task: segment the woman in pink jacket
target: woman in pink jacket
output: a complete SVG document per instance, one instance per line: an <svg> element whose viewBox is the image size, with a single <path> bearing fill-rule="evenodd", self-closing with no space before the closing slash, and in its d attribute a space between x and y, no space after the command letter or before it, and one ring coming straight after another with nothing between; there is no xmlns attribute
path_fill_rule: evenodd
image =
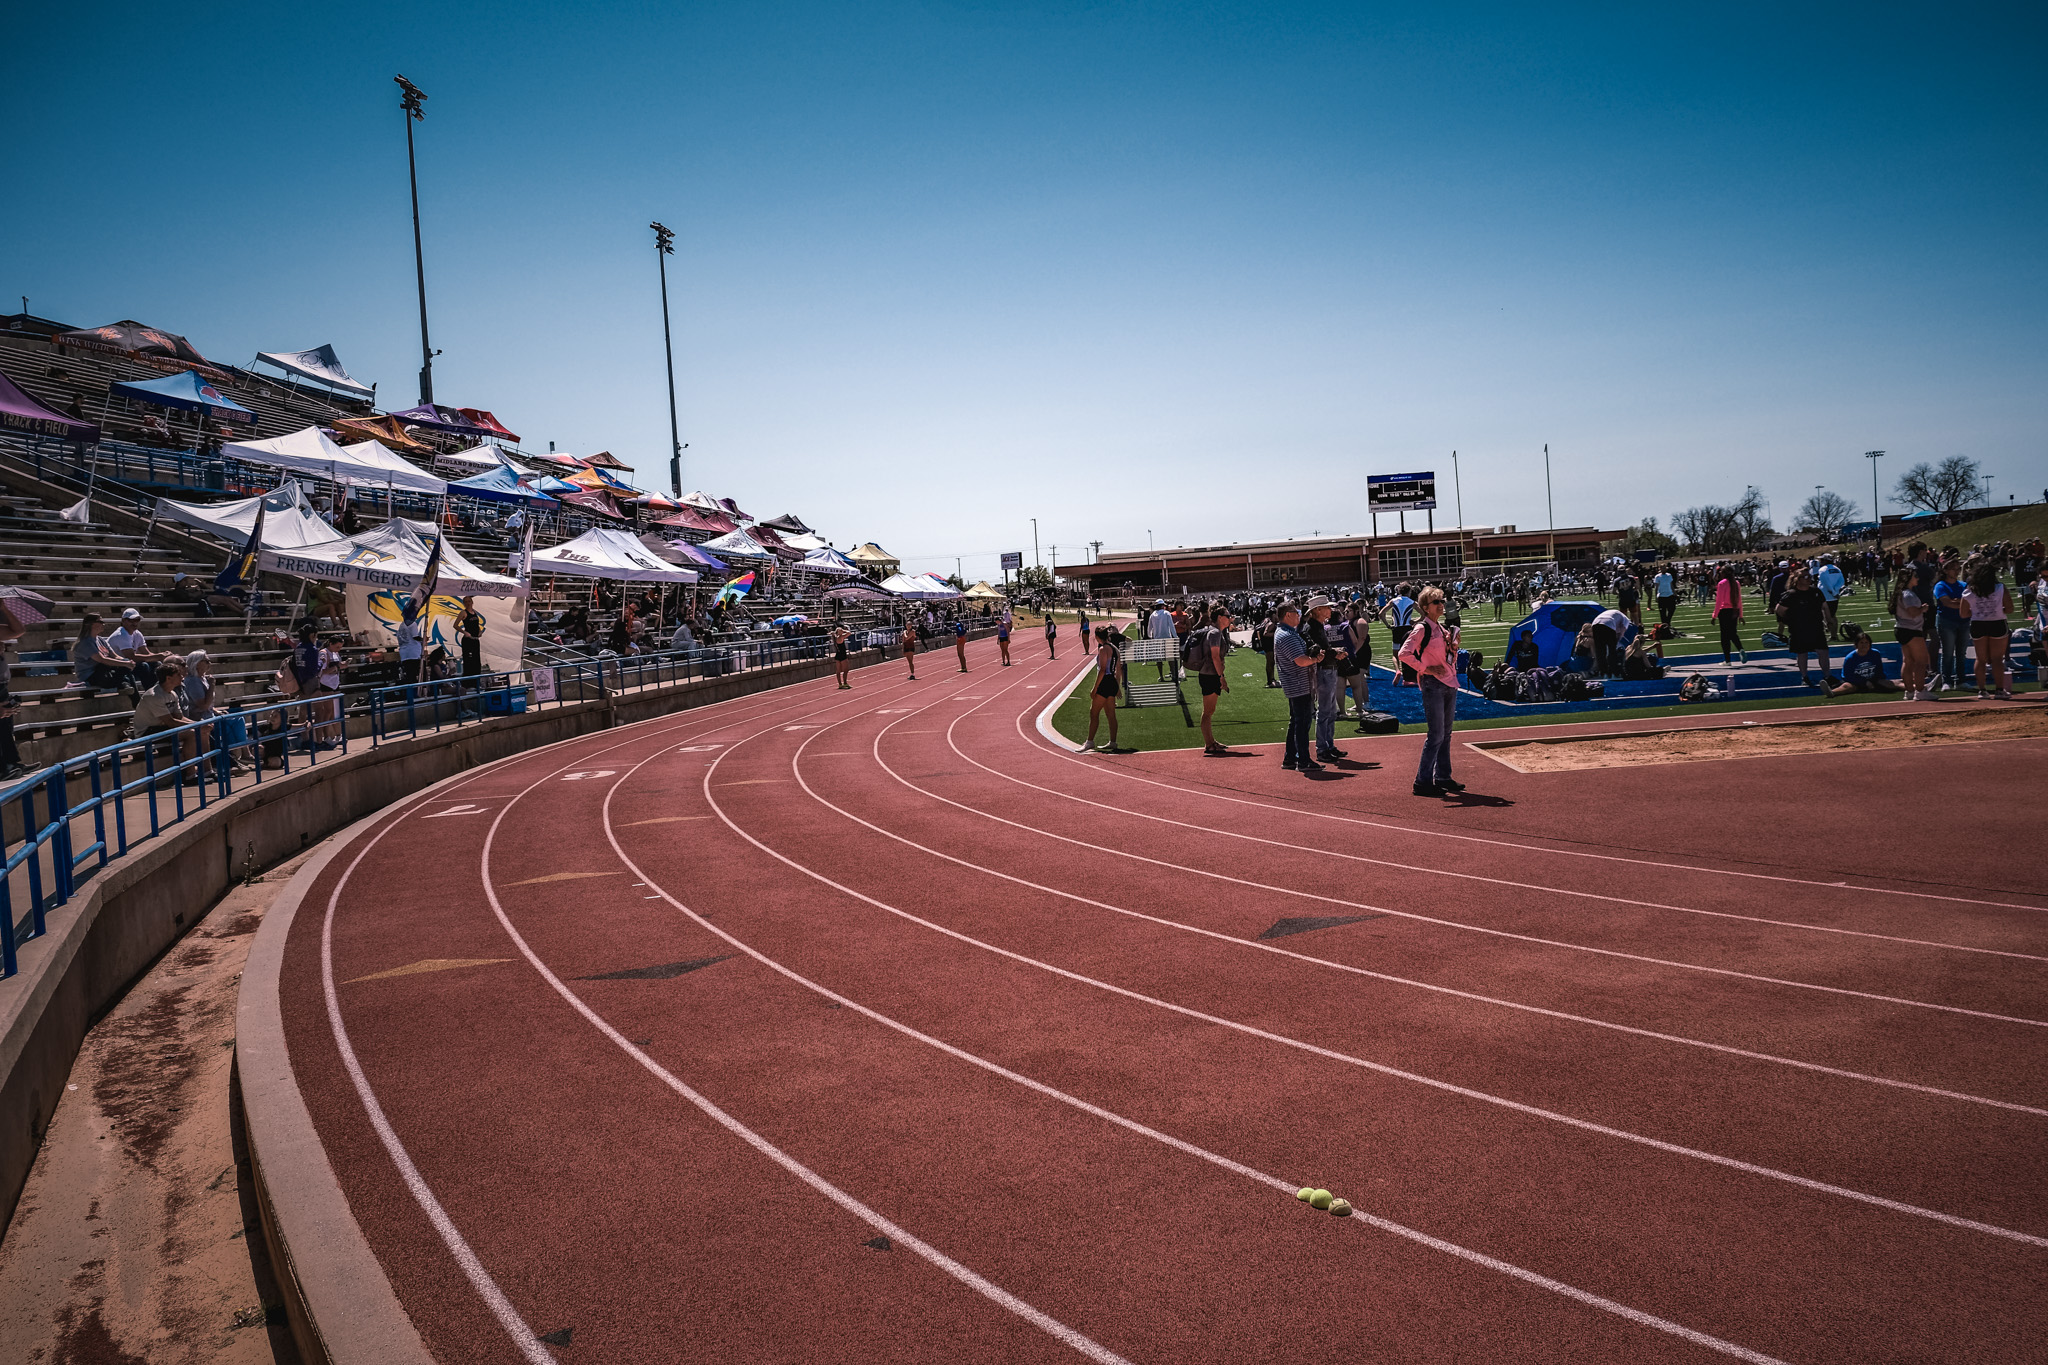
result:
<svg viewBox="0 0 2048 1365"><path fill-rule="evenodd" d="M1746 664L1747 660L1742 642L1740 628L1744 616L1741 585L1736 579L1733 565L1723 567L1715 592L1715 613L1720 633L1720 643L1725 665L1731 664L1730 649Z"/></svg>
<svg viewBox="0 0 2048 1365"><path fill-rule="evenodd" d="M1416 603L1422 619L1406 636L1397 652L1397 659L1415 672L1428 728L1413 790L1416 796L1436 797L1465 790L1464 785L1451 778L1449 755L1457 692L1458 631L1444 624L1445 596L1441 589L1433 585L1424 589Z"/></svg>

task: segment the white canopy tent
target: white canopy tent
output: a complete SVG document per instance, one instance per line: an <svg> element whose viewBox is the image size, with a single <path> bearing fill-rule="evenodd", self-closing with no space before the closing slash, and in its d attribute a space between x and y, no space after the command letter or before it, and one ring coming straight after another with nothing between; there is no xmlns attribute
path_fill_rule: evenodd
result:
<svg viewBox="0 0 2048 1365"><path fill-rule="evenodd" d="M479 468L487 469L500 466L515 467L504 451L495 445L485 444L458 452L437 454L434 462L467 467L473 471Z"/></svg>
<svg viewBox="0 0 2048 1365"><path fill-rule="evenodd" d="M345 449L331 440L316 426L279 437L224 445L221 452L224 457L329 479L334 482L374 488L388 487L438 494L446 492L446 482L423 472L373 440Z"/></svg>
<svg viewBox="0 0 2048 1365"><path fill-rule="evenodd" d="M259 570L311 579L409 591L417 587L425 573L432 548L432 527L423 536L420 523L397 517L362 535L301 547L272 546L267 528L259 562ZM486 572L466 559L452 543L445 543L435 591L447 595L525 596L527 587L517 578Z"/></svg>
<svg viewBox="0 0 2048 1365"><path fill-rule="evenodd" d="M897 574L882 582L882 588L899 596L916 600L948 600L962 595L949 586L933 581L927 576L912 577Z"/></svg>
<svg viewBox="0 0 2048 1365"><path fill-rule="evenodd" d="M737 530L704 543L702 548L708 552L723 557L739 556L768 560L775 559L774 552L756 541L743 530Z"/></svg>
<svg viewBox="0 0 2048 1365"><path fill-rule="evenodd" d="M266 508L263 536L264 546L296 549L340 539L341 533L313 510L298 481L288 480L269 493L238 500L208 504L190 503L161 498L157 502L154 516L204 530L235 546L245 545L255 521L259 504Z"/></svg>
<svg viewBox="0 0 2048 1365"><path fill-rule="evenodd" d="M327 344L308 350L295 352L259 353L256 358L288 373L366 398L374 397L375 387L355 381L344 369L332 345Z"/></svg>
<svg viewBox="0 0 2048 1365"><path fill-rule="evenodd" d="M846 557L828 546L809 552L797 567L809 572L829 576L839 577L856 575L860 571Z"/></svg>
<svg viewBox="0 0 2048 1365"><path fill-rule="evenodd" d="M654 554L629 532L608 528L594 528L568 542L531 553L530 573L554 573L624 581L693 584L701 577L696 571L671 565Z"/></svg>
<svg viewBox="0 0 2048 1365"><path fill-rule="evenodd" d="M781 539L783 544L793 549L808 552L830 549L829 543L813 533L799 533L781 532Z"/></svg>

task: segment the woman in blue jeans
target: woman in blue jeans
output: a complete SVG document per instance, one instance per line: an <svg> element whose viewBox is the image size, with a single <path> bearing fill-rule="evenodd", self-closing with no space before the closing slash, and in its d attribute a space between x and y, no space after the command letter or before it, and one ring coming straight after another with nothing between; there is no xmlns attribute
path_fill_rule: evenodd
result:
<svg viewBox="0 0 2048 1365"><path fill-rule="evenodd" d="M1457 692L1458 631L1443 624L1445 600L1442 590L1432 585L1423 591L1416 604L1422 619L1403 641L1396 658L1415 672L1428 729L1413 789L1416 796L1436 797L1465 790L1463 784L1452 779L1449 756Z"/></svg>
<svg viewBox="0 0 2048 1365"><path fill-rule="evenodd" d="M1961 608L1965 590L1960 580L1961 563L1952 559L1940 565L1940 575L1932 592L1939 657L1935 691L1960 687L1965 674L1965 657L1971 642L1969 619L1963 616Z"/></svg>

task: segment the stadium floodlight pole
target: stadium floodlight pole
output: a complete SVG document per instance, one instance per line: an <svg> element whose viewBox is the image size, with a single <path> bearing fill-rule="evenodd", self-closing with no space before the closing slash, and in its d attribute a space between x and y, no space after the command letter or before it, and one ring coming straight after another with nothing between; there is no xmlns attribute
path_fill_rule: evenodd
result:
<svg viewBox="0 0 2048 1365"><path fill-rule="evenodd" d="M1544 443L1544 454L1546 481L1546 496L1548 520L1548 560L1554 564L1556 560L1554 534L1555 527L1554 504L1551 482L1550 457L1547 443Z"/></svg>
<svg viewBox="0 0 2048 1365"><path fill-rule="evenodd" d="M665 257L673 252L674 233L657 221L649 224L656 236L656 240L664 323L664 339L671 424L671 479L673 496L681 498L680 445L673 371L673 358L668 297L666 288Z"/></svg>
<svg viewBox="0 0 2048 1365"><path fill-rule="evenodd" d="M1865 451L1865 458L1871 461L1871 466L1873 485L1873 508L1872 515L1873 521L1881 533L1882 515L1879 500L1878 466L1876 462L1886 454L1884 450Z"/></svg>
<svg viewBox="0 0 2048 1365"><path fill-rule="evenodd" d="M1039 567L1041 563L1039 551L1038 519L1034 517L1030 519L1033 527L1034 549L1034 567Z"/></svg>
<svg viewBox="0 0 2048 1365"><path fill-rule="evenodd" d="M433 354L429 341L427 307L425 300L423 254L418 196L413 124L424 117L422 103L428 96L401 74L394 77L402 92L401 103L405 116L414 236L423 361L420 377L420 403L429 406L433 401L431 366Z"/></svg>

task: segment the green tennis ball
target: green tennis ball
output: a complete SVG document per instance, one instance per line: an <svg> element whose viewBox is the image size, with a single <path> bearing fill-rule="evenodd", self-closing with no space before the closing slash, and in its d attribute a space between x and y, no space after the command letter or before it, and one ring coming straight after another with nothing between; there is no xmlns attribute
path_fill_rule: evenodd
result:
<svg viewBox="0 0 2048 1365"><path fill-rule="evenodd" d="M1353 1211L1351 1206L1345 1199L1337 1198L1330 1202L1328 1210L1333 1216L1344 1217L1350 1216Z"/></svg>
<svg viewBox="0 0 2048 1365"><path fill-rule="evenodd" d="M1327 1189L1318 1188L1312 1192L1309 1202L1315 1208L1321 1210L1329 1210L1334 1199Z"/></svg>
<svg viewBox="0 0 2048 1365"><path fill-rule="evenodd" d="M1315 1190L1311 1187L1304 1187L1297 1192L1296 1198L1301 1201L1308 1202L1312 1200Z"/></svg>

